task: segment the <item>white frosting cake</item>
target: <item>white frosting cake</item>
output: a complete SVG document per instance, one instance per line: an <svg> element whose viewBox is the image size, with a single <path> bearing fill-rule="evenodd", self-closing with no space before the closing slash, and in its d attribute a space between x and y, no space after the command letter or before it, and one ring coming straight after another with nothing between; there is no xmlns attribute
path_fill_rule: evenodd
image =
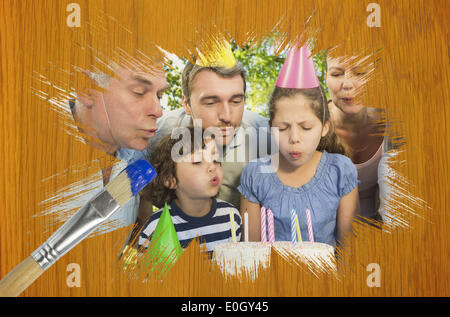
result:
<svg viewBox="0 0 450 317"><path fill-rule="evenodd" d="M335 269L334 258L334 248L326 244L305 242L292 244L291 242L275 242L274 244L257 242L240 242L236 243L223 243L216 246L213 257L221 270L226 275L239 276L243 271L247 272L248 276L255 278L260 268L267 268L270 264L270 253L272 248L285 257L303 262L314 268L329 269Z"/></svg>
<svg viewBox="0 0 450 317"><path fill-rule="evenodd" d="M292 259L293 258L297 260L307 264L313 268L331 269L335 269L334 252L334 248L328 244L313 242L303 242L299 243L283 242L276 242L272 245L274 249L283 256L286 256Z"/></svg>
<svg viewBox="0 0 450 317"><path fill-rule="evenodd" d="M260 268L267 268L270 262L271 245L269 243L253 242L240 242L236 243L224 243L220 244L215 247L213 257L224 274L229 275L239 275L245 270L250 277L256 277L257 273Z"/></svg>

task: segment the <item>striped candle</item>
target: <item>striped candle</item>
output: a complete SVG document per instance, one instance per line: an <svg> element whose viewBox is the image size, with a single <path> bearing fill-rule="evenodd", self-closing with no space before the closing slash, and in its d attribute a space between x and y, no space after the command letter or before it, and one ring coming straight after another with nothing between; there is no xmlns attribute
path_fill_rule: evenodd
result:
<svg viewBox="0 0 450 317"><path fill-rule="evenodd" d="M310 211L307 207L306 212L307 226L308 230L309 240L310 242L314 242L313 227L312 229L311 213Z"/></svg>
<svg viewBox="0 0 450 317"><path fill-rule="evenodd" d="M272 210L271 212L270 207L267 211L267 221L268 227L269 243L273 243L275 242L274 225L274 220Z"/></svg>
<svg viewBox="0 0 450 317"><path fill-rule="evenodd" d="M236 233L234 223L234 214L232 209L230 209L230 218L231 230L232 238L232 242L234 243L238 242L236 240Z"/></svg>
<svg viewBox="0 0 450 317"><path fill-rule="evenodd" d="M266 211L264 206L262 206L261 209L260 218L261 216L261 242L265 242L267 241L266 234Z"/></svg>
<svg viewBox="0 0 450 317"><path fill-rule="evenodd" d="M296 213L295 218L296 228L298 240L298 242L302 242L301 232L299 224L299 222L297 214Z"/></svg>
<svg viewBox="0 0 450 317"><path fill-rule="evenodd" d="M294 209L292 209L291 212L290 224L291 226L291 242L293 243L297 242L296 231L296 213Z"/></svg>

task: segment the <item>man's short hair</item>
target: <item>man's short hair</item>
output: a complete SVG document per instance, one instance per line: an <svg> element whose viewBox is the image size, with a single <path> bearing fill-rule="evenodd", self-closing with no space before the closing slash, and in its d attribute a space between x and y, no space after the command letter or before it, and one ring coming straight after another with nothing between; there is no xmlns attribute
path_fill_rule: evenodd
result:
<svg viewBox="0 0 450 317"><path fill-rule="evenodd" d="M102 72L89 72L89 77L96 82L97 85L102 88L105 89L108 87L111 76L108 75Z"/></svg>
<svg viewBox="0 0 450 317"><path fill-rule="evenodd" d="M189 103L192 89L192 83L194 80L196 75L202 71L207 70L211 71L217 74L222 77L226 78L230 78L239 75L242 77L244 86L244 94L246 90L245 71L243 67L240 63L236 63L233 67L229 68L219 67L205 67L194 64L188 62L185 67L182 74L182 93L186 98Z"/></svg>
<svg viewBox="0 0 450 317"><path fill-rule="evenodd" d="M93 80L96 84L99 87L105 89L108 87L111 76L106 74L102 72L94 72L88 71L87 73L89 78ZM69 105L72 113L73 115L82 104L80 100L74 96L74 98L69 100Z"/></svg>

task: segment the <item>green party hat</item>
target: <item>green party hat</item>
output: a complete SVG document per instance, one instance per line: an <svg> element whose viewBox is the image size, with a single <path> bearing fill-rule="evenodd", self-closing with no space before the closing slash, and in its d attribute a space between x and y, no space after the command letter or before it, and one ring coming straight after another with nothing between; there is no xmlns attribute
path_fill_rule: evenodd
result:
<svg viewBox="0 0 450 317"><path fill-rule="evenodd" d="M182 250L168 207L166 202L163 210L154 232L147 251L145 255L144 266L147 262L147 266L151 265L151 273L155 270L160 271L161 275L167 272L170 267L174 264L181 254Z"/></svg>

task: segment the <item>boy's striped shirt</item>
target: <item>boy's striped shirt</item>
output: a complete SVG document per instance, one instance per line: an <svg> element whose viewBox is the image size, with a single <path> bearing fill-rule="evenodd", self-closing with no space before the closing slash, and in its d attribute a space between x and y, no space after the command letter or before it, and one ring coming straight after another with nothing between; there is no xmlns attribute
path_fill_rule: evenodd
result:
<svg viewBox="0 0 450 317"><path fill-rule="evenodd" d="M178 207L174 201L168 206L175 229L182 248L185 249L194 238L198 237L201 244L206 242L206 247L208 251L212 252L217 244L227 242L232 242L232 238L230 218L230 211L233 210L234 220L234 228L236 232L236 240L239 241L241 234L241 218L238 210L232 205L224 201L213 198L211 209L208 214L202 217L192 217L187 215ZM149 221L145 224L139 236L138 247L147 247L152 234L156 227L163 210L161 209L150 217Z"/></svg>

